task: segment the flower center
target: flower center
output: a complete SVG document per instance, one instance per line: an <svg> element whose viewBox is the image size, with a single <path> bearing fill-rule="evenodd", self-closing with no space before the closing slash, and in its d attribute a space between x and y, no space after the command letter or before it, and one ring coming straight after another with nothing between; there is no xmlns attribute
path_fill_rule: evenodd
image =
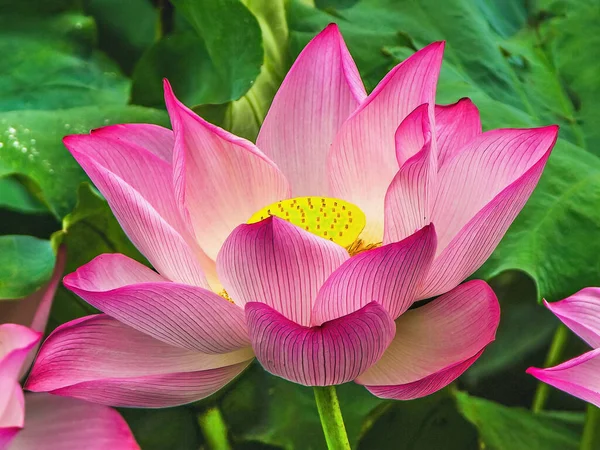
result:
<svg viewBox="0 0 600 450"><path fill-rule="evenodd" d="M379 246L381 243L366 244L358 237L366 225L366 218L363 212L355 205L339 199L323 197L298 197L273 203L258 211L248 220L248 224L258 222L272 216L277 216L311 233L334 242L346 248L351 255Z"/></svg>

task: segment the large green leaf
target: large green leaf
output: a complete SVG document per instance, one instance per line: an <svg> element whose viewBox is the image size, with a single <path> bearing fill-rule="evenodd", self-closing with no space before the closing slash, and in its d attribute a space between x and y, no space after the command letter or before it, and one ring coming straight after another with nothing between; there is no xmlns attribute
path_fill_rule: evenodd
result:
<svg viewBox="0 0 600 450"><path fill-rule="evenodd" d="M38 290L50 279L55 263L55 256L50 241L22 235L6 235L0 237L0 299L15 299L27 296Z"/></svg>
<svg viewBox="0 0 600 450"><path fill-rule="evenodd" d="M579 416L554 416L550 414L544 414L536 415L522 408L511 408L486 400L470 396L464 393L458 393L456 397L459 410L464 416L468 420L478 429L481 441L485 444L485 448L491 450L528 450L533 449L556 450L575 450L579 448L580 432L581 421Z"/></svg>
<svg viewBox="0 0 600 450"><path fill-rule="evenodd" d="M76 201L76 191L81 181L88 179L61 142L65 134L88 133L91 129L114 123L139 122L166 124L168 119L164 112L140 107L126 106L92 106L55 111L19 111L0 113L0 175L17 174L28 177L38 186L41 199L47 203L49 209L56 217L61 218L72 210Z"/></svg>

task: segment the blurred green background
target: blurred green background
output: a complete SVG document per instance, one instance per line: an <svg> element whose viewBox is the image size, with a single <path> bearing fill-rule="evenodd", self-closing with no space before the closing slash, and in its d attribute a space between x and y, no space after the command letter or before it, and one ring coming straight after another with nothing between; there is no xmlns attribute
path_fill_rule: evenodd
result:
<svg viewBox="0 0 600 450"><path fill-rule="evenodd" d="M411 402L383 402L352 383L338 389L351 443L359 449L414 449L578 450L586 410L583 402L551 389L543 412L529 412L537 383L523 371L530 365L542 366L559 322L539 304L539 299L558 300L586 286L600 286L600 4L597 0L288 0L0 0L0 299L16 299L32 293L49 278L54 262L52 247L64 242L68 248L67 273L104 252L120 252L144 261L121 230L107 206L61 143L64 134L81 133L112 123L147 122L169 126L162 98L162 77L169 78L178 96L206 119L253 140L279 84L303 45L330 22L338 23L369 91L396 64L433 40L447 40L446 54L438 91L438 103L449 103L468 96L479 106L484 128L540 126L555 123L561 125L560 139L536 191L489 261L475 276L489 281L501 300L502 318L497 340L458 382L434 396ZM163 410L122 410L144 450L197 449L204 445L196 416L208 407L219 406L227 422L232 443L235 449L323 449L325 444L311 390L268 375L256 364L220 393L195 405ZM50 329L94 310L60 287L51 316ZM586 347L570 335L560 360L582 353Z"/></svg>

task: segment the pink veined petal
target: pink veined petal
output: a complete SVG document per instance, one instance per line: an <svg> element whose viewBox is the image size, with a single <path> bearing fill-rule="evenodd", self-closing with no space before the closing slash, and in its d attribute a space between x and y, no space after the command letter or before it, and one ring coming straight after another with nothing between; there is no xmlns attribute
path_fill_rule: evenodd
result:
<svg viewBox="0 0 600 450"><path fill-rule="evenodd" d="M384 207L385 218L383 243L398 242L430 223L431 211L437 176L437 159L435 143L431 132L428 111L428 105L421 105L412 112L402 123L396 133L396 152L398 161L401 166L388 188L385 196Z"/></svg>
<svg viewBox="0 0 600 450"><path fill-rule="evenodd" d="M592 348L600 348L600 288L594 287L590 287L581 290L575 294L567 298L557 302L550 303L544 300L545 305L567 326L574 332L589 344Z"/></svg>
<svg viewBox="0 0 600 450"><path fill-rule="evenodd" d="M47 392L74 397L114 406L161 407L172 406L197 400L211 394L229 382L249 364L254 355L249 347L225 354L207 354L169 345L140 332L105 315L101 314L75 320L59 327L49 336L40 351L24 388L37 392Z"/></svg>
<svg viewBox="0 0 600 450"><path fill-rule="evenodd" d="M416 53L390 71L369 96L344 123L333 142L328 161L331 191L334 197L342 198L359 206L367 215L367 224L362 237L368 242L381 242L383 233L384 197L389 185L399 168L395 155L395 132L402 121L418 106L424 103L434 105L435 89L442 59L444 44L439 42L430 45Z"/></svg>
<svg viewBox="0 0 600 450"><path fill-rule="evenodd" d="M323 386L341 384L352 380L378 360L384 352L394 335L395 328L393 320L379 304L372 302L355 312L343 317L327 322L317 327L305 327L289 320L272 308L262 303L246 303L246 316L252 345L258 359L266 370L276 375L299 384L314 386Z"/></svg>
<svg viewBox="0 0 600 450"><path fill-rule="evenodd" d="M500 316L499 304L493 291L484 281L474 280L463 284L428 304L406 312L396 320L396 336L383 356L377 363L359 377L357 382L370 387L404 385L419 381L459 365L477 355L494 339Z"/></svg>
<svg viewBox="0 0 600 450"><path fill-rule="evenodd" d="M312 324L317 325L349 314L374 301L381 305L394 320L409 308L413 302L420 283L425 277L435 252L436 243L434 226L430 225L402 241L363 252L349 259L336 270L325 282L319 291L313 310Z"/></svg>
<svg viewBox="0 0 600 450"><path fill-rule="evenodd" d="M454 157L458 152L462 150L467 143L482 133L482 127L478 109L469 98L462 98L456 104L446 105L435 105L435 112L436 136L438 151L438 161L440 166Z"/></svg>
<svg viewBox="0 0 600 450"><path fill-rule="evenodd" d="M434 393L443 388L455 380L467 370L482 354L483 350L472 357L427 376L420 380L405 384L385 386L365 386L373 395L382 398L400 400L410 400L423 397Z"/></svg>
<svg viewBox="0 0 600 450"><path fill-rule="evenodd" d="M580 356L565 362L557 366L544 369L540 369L532 367L526 371L541 381L581 399L600 407L600 347Z"/></svg>
<svg viewBox="0 0 600 450"><path fill-rule="evenodd" d="M287 75L275 97L257 138L257 146L278 165L290 182L294 197L302 196L325 195L329 190L326 169L327 154L337 131L343 122L358 106L366 96L358 71L336 25L332 23L308 44L300 54Z"/></svg>
<svg viewBox="0 0 600 450"><path fill-rule="evenodd" d="M120 140L125 144L133 144L142 147L170 164L172 163L173 158L174 136L172 131L166 128L152 124L117 124L95 129L91 131L92 135Z"/></svg>
<svg viewBox="0 0 600 450"><path fill-rule="evenodd" d="M556 139L557 127L552 126L540 129L524 130L497 130L485 133L472 140L468 147L441 168L438 178L438 190L431 219L438 231L438 244L437 255L419 298L426 298L446 292L454 287L477 270L493 251L512 222L521 210L536 186Z"/></svg>
<svg viewBox="0 0 600 450"><path fill-rule="evenodd" d="M282 219L273 216L258 223L242 225L235 229L225 242L217 260L217 268L219 276L227 292L236 304L242 307L249 302L259 302L267 304L289 319L301 325L309 326L311 322L311 311L319 289L332 272L349 258L347 251L339 245L310 233Z"/></svg>
<svg viewBox="0 0 600 450"><path fill-rule="evenodd" d="M122 179L82 153L73 152L77 154L78 162L82 165L99 190L103 193L119 222L131 240L161 274L171 280L207 288L209 285L204 275L203 268L200 263L202 256L200 249L195 249L158 213L156 209L133 188Z"/></svg>
<svg viewBox="0 0 600 450"><path fill-rule="evenodd" d="M0 391L0 449L7 449L8 445L12 443L14 438L23 428L25 417L23 392L20 385L17 381L13 380L12 387L2 385L2 389L8 389Z"/></svg>
<svg viewBox="0 0 600 450"><path fill-rule="evenodd" d="M65 286L98 309L123 323L166 343L188 349L208 353L223 353L249 346L243 310L215 293L202 288L167 281L154 272L139 263L122 255L112 255L106 254L99 256L63 279Z"/></svg>
<svg viewBox="0 0 600 450"><path fill-rule="evenodd" d="M290 191L288 182L277 166L256 148L251 142L233 135L203 120L176 99L166 79L164 84L166 105L172 121L175 137L174 160L174 175L175 191L179 205L185 215L189 215L198 243L210 258L215 259L222 244L231 231L238 225L245 222L257 211L269 204L289 197Z"/></svg>
<svg viewBox="0 0 600 450"><path fill-rule="evenodd" d="M27 412L25 422L25 427L12 443L9 450L36 450L40 449L53 450L102 450L106 449L117 450L140 450L127 424L117 411L107 407L86 402L80 400L55 396L47 394L26 394L25 399Z"/></svg>

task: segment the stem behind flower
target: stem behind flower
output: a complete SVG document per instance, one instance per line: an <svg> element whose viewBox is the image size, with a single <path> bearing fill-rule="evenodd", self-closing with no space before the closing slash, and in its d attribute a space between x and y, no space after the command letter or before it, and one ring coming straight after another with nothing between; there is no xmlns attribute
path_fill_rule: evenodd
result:
<svg viewBox="0 0 600 450"><path fill-rule="evenodd" d="M314 390L315 398L327 444L329 450L350 450L350 446L342 416L336 391L334 386L316 387L315 385Z"/></svg>
<svg viewBox="0 0 600 450"><path fill-rule="evenodd" d="M207 444L208 448L212 450L230 450L232 449L229 443L227 428L221 413L218 407L211 407L198 416L198 422Z"/></svg>

